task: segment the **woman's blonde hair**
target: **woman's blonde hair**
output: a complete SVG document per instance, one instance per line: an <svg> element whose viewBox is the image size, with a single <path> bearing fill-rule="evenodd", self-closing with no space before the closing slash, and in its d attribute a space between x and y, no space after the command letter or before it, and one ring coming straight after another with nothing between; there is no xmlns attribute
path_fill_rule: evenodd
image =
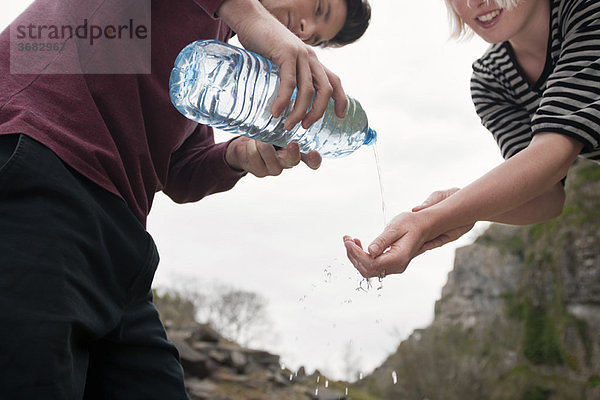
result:
<svg viewBox="0 0 600 400"><path fill-rule="evenodd" d="M452 0L445 0L445 1L449 15L451 33L451 37L459 39L467 38L471 36L472 32L464 22L457 14L452 6ZM506 9L509 9L516 6L516 5L519 0L494 0L499 7ZM492 0L484 0L486 3ZM480 0L473 0L476 1L482 1ZM467 0L468 3L471 0Z"/></svg>

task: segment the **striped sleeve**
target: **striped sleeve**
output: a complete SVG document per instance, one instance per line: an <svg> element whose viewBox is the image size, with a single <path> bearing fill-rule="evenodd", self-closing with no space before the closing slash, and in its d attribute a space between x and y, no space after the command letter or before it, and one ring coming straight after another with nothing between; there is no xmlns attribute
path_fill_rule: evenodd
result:
<svg viewBox="0 0 600 400"><path fill-rule="evenodd" d="M516 92L526 89L519 87L519 78L510 74L509 56L504 48L500 46L492 46L481 59L473 63L473 74L471 80L471 95L477 113L482 123L493 135L501 151L502 156L507 159L526 147L531 140L530 117L526 110L516 100ZM509 72L508 76L503 74Z"/></svg>
<svg viewBox="0 0 600 400"><path fill-rule="evenodd" d="M539 106L532 120L532 128L533 134L544 132L554 132L563 134L577 139L584 143L584 153L597 152L600 147L600 1L579 1L577 6L569 10L562 25L564 37L562 43L560 54L553 72L548 78L547 85Z"/></svg>

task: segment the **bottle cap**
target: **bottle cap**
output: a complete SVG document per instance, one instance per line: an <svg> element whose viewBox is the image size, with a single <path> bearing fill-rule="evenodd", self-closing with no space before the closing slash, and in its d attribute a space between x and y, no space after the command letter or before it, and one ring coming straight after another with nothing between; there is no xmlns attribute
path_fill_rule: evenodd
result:
<svg viewBox="0 0 600 400"><path fill-rule="evenodd" d="M367 131L367 132L363 145L371 145L375 143L377 139L377 134L375 130L369 127Z"/></svg>

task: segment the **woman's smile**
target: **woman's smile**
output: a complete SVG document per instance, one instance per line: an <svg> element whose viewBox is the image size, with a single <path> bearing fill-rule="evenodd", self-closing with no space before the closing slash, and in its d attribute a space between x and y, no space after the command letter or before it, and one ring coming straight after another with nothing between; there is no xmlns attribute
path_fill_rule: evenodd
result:
<svg viewBox="0 0 600 400"><path fill-rule="evenodd" d="M498 9L491 11L487 12L476 17L475 20L478 25L483 28L488 28L493 26L499 21L499 17L502 13L504 9Z"/></svg>

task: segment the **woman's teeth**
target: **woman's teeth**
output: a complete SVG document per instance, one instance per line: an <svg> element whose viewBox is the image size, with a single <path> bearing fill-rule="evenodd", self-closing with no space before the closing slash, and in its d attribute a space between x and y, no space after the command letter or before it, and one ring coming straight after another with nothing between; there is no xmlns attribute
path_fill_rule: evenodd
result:
<svg viewBox="0 0 600 400"><path fill-rule="evenodd" d="M476 18L481 22L489 22L500 14L500 10L496 10L483 15Z"/></svg>

